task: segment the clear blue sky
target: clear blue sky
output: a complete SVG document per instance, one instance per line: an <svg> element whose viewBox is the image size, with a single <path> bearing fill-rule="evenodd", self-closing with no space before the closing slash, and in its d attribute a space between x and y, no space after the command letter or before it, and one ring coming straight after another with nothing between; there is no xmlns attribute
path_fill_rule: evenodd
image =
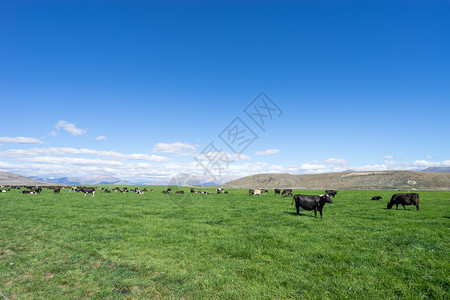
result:
<svg viewBox="0 0 450 300"><path fill-rule="evenodd" d="M189 2L140 1L1 1L0 6L0 171L47 177L110 175L140 182L159 180L181 172L195 172L195 158L236 117L241 117L259 136L227 170L223 180L260 172L308 173L346 170L423 169L429 166L450 166L449 111L450 103L450 1L193 1ZM264 133L242 111L262 90L283 110L283 115L270 121ZM128 154L148 154L143 160ZM223 151L234 154L223 146Z"/></svg>

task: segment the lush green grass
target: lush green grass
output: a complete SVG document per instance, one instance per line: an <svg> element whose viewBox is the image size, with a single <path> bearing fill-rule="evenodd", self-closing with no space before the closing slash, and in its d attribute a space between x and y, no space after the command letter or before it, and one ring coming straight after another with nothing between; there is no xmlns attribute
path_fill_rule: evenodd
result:
<svg viewBox="0 0 450 300"><path fill-rule="evenodd" d="M19 190L0 194L0 290L8 299L118 298L237 298L241 299L258 298L360 298L369 299L402 298L415 299L424 298L449 299L450 263L449 240L450 192L420 192L421 211L410 205L406 210L385 210L387 200L394 192L382 191L340 191L332 204L325 205L323 220L314 217L314 212L303 212L299 218L289 206L292 199L272 195L249 197L247 190L231 190L229 195L162 195L160 186L156 192L142 195L98 192L94 198L63 190L59 195L45 189L41 195L22 195ZM380 194L385 200L371 201L371 197ZM318 194L318 191L301 191L310 194Z"/></svg>

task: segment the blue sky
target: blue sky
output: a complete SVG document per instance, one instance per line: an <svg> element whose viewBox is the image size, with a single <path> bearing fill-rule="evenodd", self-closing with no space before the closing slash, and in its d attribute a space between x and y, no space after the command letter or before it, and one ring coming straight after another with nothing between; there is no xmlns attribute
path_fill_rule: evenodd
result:
<svg viewBox="0 0 450 300"><path fill-rule="evenodd" d="M0 122L0 170L30 176L55 177L97 175L118 177L141 183L165 180L176 174L189 172L209 181L197 161L210 162L202 153L212 140L228 162L215 177L218 182L251 174L265 172L312 173L349 170L423 169L430 166L449 166L450 50L450 3L446 1L194 1L190 2L138 1L2 1L0 6L0 100L2 111ZM238 156L217 137L236 117L240 117L259 137ZM282 111L282 115L268 119L264 132L245 114L244 108L264 91Z"/></svg>

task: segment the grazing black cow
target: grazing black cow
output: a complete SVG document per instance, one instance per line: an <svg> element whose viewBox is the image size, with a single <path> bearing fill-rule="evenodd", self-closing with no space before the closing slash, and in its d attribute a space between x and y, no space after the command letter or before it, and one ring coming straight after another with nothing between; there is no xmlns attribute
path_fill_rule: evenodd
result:
<svg viewBox="0 0 450 300"><path fill-rule="evenodd" d="M28 190L22 190L22 194L35 194L35 192Z"/></svg>
<svg viewBox="0 0 450 300"><path fill-rule="evenodd" d="M195 193L195 189L194 188L190 188L190 193Z"/></svg>
<svg viewBox="0 0 450 300"><path fill-rule="evenodd" d="M383 198L380 196L375 196L370 199L372 200L380 200Z"/></svg>
<svg viewBox="0 0 450 300"><path fill-rule="evenodd" d="M91 193L92 195L92 197L94 197L96 188L94 187L82 187L81 190L83 193L85 198L86 194Z"/></svg>
<svg viewBox="0 0 450 300"><path fill-rule="evenodd" d="M419 194L415 193L400 193L398 194L394 194L391 198L390 202L388 202L387 207L387 209L391 209L393 205L396 205L397 210L400 203L406 211L405 205L415 205L418 211L419 209Z"/></svg>
<svg viewBox="0 0 450 300"><path fill-rule="evenodd" d="M315 214L315 217L317 217L317 211L321 212L320 213L321 218L322 220L322 212L323 208L326 203L333 203L333 202L328 194L320 195L303 195L295 194L293 200L295 202L297 214L298 216L299 214L300 207L301 208L305 210L314 210ZM292 203L291 206L292 208Z"/></svg>
<svg viewBox="0 0 450 300"><path fill-rule="evenodd" d="M280 195L281 194L281 190L279 189L274 189L274 192L276 196L277 194Z"/></svg>
<svg viewBox="0 0 450 300"><path fill-rule="evenodd" d="M328 194L328 195L333 197L334 199L335 197L338 192L334 190L326 190L325 193Z"/></svg>
<svg viewBox="0 0 450 300"><path fill-rule="evenodd" d="M111 193L111 190L105 189L105 193Z"/></svg>
<svg viewBox="0 0 450 300"><path fill-rule="evenodd" d="M162 191L163 194L170 194L168 193L172 190L169 188L167 189Z"/></svg>
<svg viewBox="0 0 450 300"><path fill-rule="evenodd" d="M40 186L35 189L36 194L40 194L42 190L42 186L41 188Z"/></svg>
<svg viewBox="0 0 450 300"><path fill-rule="evenodd" d="M285 197L289 195L292 196L293 196L292 191L292 189L284 189L282 193L282 195L286 196Z"/></svg>
<svg viewBox="0 0 450 300"><path fill-rule="evenodd" d="M147 188L145 188L141 191L146 192L147 192Z"/></svg>
<svg viewBox="0 0 450 300"><path fill-rule="evenodd" d="M184 191L182 190L178 191L176 191L175 194L184 194Z"/></svg>
<svg viewBox="0 0 450 300"><path fill-rule="evenodd" d="M54 194L55 193L60 193L60 187L53 187Z"/></svg>

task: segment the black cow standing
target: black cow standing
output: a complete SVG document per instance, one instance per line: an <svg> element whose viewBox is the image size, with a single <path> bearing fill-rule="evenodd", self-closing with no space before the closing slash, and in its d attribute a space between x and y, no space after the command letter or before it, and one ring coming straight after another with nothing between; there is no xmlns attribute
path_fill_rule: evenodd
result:
<svg viewBox="0 0 450 300"><path fill-rule="evenodd" d="M297 215L299 215L300 208L304 209L305 210L314 210L315 214L315 217L317 217L317 211L319 211L322 220L322 212L323 208L326 203L333 203L333 202L328 194L320 195L303 195L295 194L294 197L293 201L295 201Z"/></svg>
<svg viewBox="0 0 450 300"><path fill-rule="evenodd" d="M281 191L280 189L274 189L274 192L276 196L277 194L280 195Z"/></svg>
<svg viewBox="0 0 450 300"><path fill-rule="evenodd" d="M335 197L338 192L334 190L326 190L325 193L328 194L328 195L333 197L334 199Z"/></svg>
<svg viewBox="0 0 450 300"><path fill-rule="evenodd" d="M370 199L372 200L380 200L383 198L380 196L375 196Z"/></svg>
<svg viewBox="0 0 450 300"><path fill-rule="evenodd" d="M415 205L418 211L419 209L419 194L415 193L402 193L398 194L394 194L391 198L390 202L388 202L387 207L387 209L391 209L393 205L396 205L397 210L398 209L398 205L401 204L406 211L406 209L405 205Z"/></svg>

